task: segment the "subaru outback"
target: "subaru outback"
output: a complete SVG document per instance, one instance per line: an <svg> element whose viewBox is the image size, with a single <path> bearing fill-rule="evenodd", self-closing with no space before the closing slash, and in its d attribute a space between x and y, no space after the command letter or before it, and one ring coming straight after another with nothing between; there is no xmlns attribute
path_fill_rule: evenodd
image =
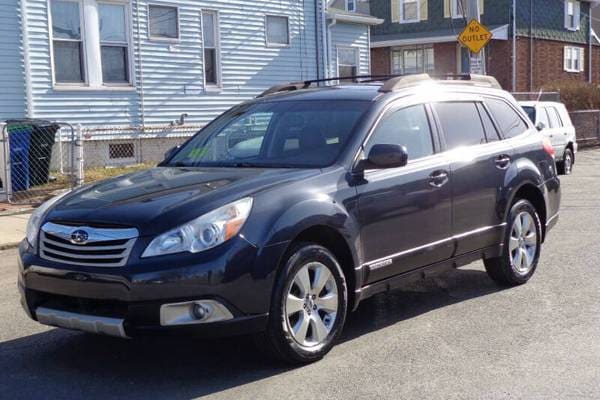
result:
<svg viewBox="0 0 600 400"><path fill-rule="evenodd" d="M32 216L19 253L19 285L23 307L30 317L45 325L128 338L156 330L191 330L198 334L223 335L253 334L272 354L290 362L305 363L323 358L340 336L348 313L369 297L398 287L408 280L418 279L482 259L489 276L500 285L522 285L532 277L538 264L543 241L559 216L560 189L553 148L538 132L511 95L502 90L494 78L472 75L432 78L426 74L320 87L313 81L280 85L224 113L178 148L171 150L157 167L81 187L41 205Z"/></svg>

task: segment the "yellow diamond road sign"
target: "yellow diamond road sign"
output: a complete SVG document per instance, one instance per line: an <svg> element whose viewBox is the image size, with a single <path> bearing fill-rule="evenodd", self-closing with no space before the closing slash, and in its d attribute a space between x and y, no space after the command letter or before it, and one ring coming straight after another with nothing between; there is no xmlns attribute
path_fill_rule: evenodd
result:
<svg viewBox="0 0 600 400"><path fill-rule="evenodd" d="M479 53L489 42L492 38L493 34L484 26L475 19L473 19L466 27L464 31L459 35L458 39L460 43L469 48L471 52L475 53Z"/></svg>

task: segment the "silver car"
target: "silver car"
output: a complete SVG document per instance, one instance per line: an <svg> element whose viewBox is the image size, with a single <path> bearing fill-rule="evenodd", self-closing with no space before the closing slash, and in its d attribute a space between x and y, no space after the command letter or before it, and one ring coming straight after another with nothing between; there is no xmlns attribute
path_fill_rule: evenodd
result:
<svg viewBox="0 0 600 400"><path fill-rule="evenodd" d="M571 120L568 112L564 104L557 102L540 102L528 101L519 103L534 123L537 129L546 137L550 140L555 151L556 155L558 173L564 175L569 175L572 171L578 147L576 139L576 132Z"/></svg>

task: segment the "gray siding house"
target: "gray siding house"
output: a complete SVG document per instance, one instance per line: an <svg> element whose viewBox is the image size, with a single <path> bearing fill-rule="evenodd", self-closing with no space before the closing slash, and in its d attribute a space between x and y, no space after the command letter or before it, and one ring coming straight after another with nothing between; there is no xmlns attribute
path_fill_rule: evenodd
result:
<svg viewBox="0 0 600 400"><path fill-rule="evenodd" d="M283 82L322 78L351 74L366 74L370 71L369 26L383 22L369 15L368 2L363 0L307 1L283 0L0 0L0 35L5 38L0 45L0 120L21 117L51 119L92 127L136 127L163 124L178 120L183 113L187 114L187 122L199 125L204 124L235 104L253 97L272 85Z"/></svg>

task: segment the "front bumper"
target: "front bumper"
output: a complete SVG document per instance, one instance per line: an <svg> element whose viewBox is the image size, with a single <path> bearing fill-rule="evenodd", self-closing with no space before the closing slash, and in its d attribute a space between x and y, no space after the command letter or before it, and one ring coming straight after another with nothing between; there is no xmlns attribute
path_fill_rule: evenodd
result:
<svg viewBox="0 0 600 400"><path fill-rule="evenodd" d="M162 257L163 267L157 267L157 260L131 259L129 264L122 268L97 268L67 265L42 259L25 241L21 244L19 254L19 285L22 305L31 318L45 324L122 337L132 337L144 332L162 330L179 332L187 330L214 336L221 336L243 334L264 330L267 322L273 282L279 259L285 250L286 244L271 246L260 250L241 238L237 238L204 254ZM205 302L222 306L231 318L193 321L189 318L181 323L176 323L161 321L161 308L166 305Z"/></svg>

